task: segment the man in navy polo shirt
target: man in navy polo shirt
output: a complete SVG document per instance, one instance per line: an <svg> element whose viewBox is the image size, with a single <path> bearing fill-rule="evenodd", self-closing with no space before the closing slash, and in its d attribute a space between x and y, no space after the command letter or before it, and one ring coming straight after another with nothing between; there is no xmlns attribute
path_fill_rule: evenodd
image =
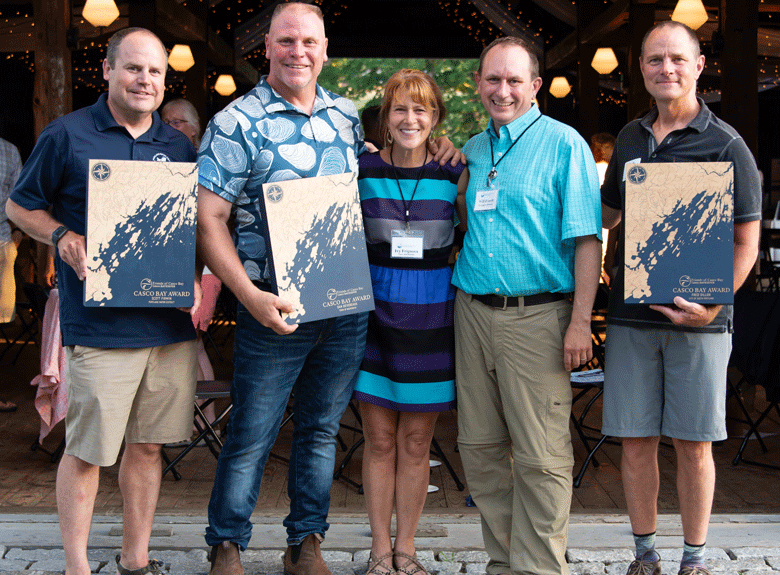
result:
<svg viewBox="0 0 780 575"><path fill-rule="evenodd" d="M128 28L111 36L102 68L109 90L93 105L55 120L42 132L7 204L8 215L34 239L55 246L60 292L60 324L68 362L68 386L69 406L66 418L66 448L57 473L57 502L66 561L66 575L88 575L87 544L100 467L115 464L123 439L126 443L118 477L124 501L122 554L117 557L117 574L122 575L140 568L149 573L161 573L161 564L148 558L148 546L161 480L161 445L190 437L196 368L195 332L189 315L177 309L83 307L83 282L88 272L84 237L88 166L89 159L157 161L195 161L195 151L187 137L161 121L156 111L162 101L168 54L159 38L143 28ZM200 291L197 285L193 313L199 304Z"/></svg>

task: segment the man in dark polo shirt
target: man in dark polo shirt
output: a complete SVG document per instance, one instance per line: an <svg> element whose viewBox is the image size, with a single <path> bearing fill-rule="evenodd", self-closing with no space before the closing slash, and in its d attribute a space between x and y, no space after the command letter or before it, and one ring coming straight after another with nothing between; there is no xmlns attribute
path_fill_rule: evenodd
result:
<svg viewBox="0 0 780 575"><path fill-rule="evenodd" d="M623 300L624 268L620 265L613 282L609 301L604 396L603 434L622 438L622 478L636 547L635 560L628 569L628 575L661 575L660 555L654 550L659 486L657 454L660 435L671 437L677 454L678 484L684 540L680 575L706 574L703 557L716 478L710 442L726 439L725 418L726 369L731 347L731 306L701 305L676 296L673 306L626 305ZM641 162L732 162L734 171L734 290L740 287L757 259L760 224L760 186L755 161L736 130L715 117L696 95L696 82L705 65L696 34L683 24L667 20L653 27L643 41L640 65L646 88L656 101L656 107L643 118L627 125L619 134L602 189L603 227L612 228L620 222L624 208L626 165ZM619 238L617 261L623 261L625 238Z"/></svg>
<svg viewBox="0 0 780 575"><path fill-rule="evenodd" d="M148 559L148 546L161 480L161 445L190 437L196 369L195 332L189 315L177 309L84 307L83 282L88 272L84 238L88 167L89 159L160 161L195 161L195 150L184 135L161 121L156 111L162 101L168 54L160 39L146 29L133 28L118 31L109 41L103 67L109 90L93 105L55 120L42 132L7 204L8 216L36 240L56 246L60 295L60 323L68 364L68 412L66 418L66 448L57 473L57 502L66 561L66 575L86 575L91 572L87 559L87 542L101 467L115 464L123 439L126 443L118 477L124 502L124 529L121 555L116 556L119 575L146 568L146 573L161 573L162 564ZM197 284L193 312L201 298Z"/></svg>

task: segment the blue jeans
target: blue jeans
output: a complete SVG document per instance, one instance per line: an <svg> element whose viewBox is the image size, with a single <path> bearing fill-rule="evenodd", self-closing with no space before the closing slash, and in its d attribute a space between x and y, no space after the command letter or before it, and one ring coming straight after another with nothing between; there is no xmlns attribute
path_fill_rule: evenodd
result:
<svg viewBox="0 0 780 575"><path fill-rule="evenodd" d="M323 534L328 528L327 518L336 450L336 436L341 418L351 397L355 376L364 354L368 313L300 324L293 334L279 335L262 326L239 304L234 352L234 376L231 394L233 407L227 428L227 438L218 460L215 481L208 509L209 525L206 530L206 543L211 546L227 541L235 542L243 551L248 546L252 529L250 518L256 504L266 461L277 436L290 393L294 392L294 429L288 477L289 514L284 521L290 545L296 544L311 533Z"/></svg>

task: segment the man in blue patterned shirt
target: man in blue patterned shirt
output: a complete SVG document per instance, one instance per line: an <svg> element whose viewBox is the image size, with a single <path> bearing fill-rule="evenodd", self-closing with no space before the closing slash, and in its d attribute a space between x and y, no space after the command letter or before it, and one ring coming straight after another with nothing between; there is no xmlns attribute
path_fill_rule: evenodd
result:
<svg viewBox="0 0 780 575"><path fill-rule="evenodd" d="M326 56L327 41L321 12L315 4L287 3L276 7L265 42L271 71L252 90L212 118L203 137L199 158L199 247L204 262L239 300L234 358L233 409L212 492L206 540L212 547L212 575L243 575L239 554L249 543L252 527L250 519L257 500L264 466L274 442L291 392L295 394L294 432L288 479L290 512L284 522L288 533L288 548L284 556L284 571L289 575L331 575L320 555L320 542L328 527L327 518L335 456L335 434L352 392L354 375L364 355L367 314L363 313L291 326L281 320L280 312L293 312L291 304L271 293L269 263L259 204L264 183L358 171L357 156L366 149L355 105L316 84ZM235 212L237 243L235 248L227 224L231 211Z"/></svg>
<svg viewBox="0 0 780 575"><path fill-rule="evenodd" d="M486 131L469 140L464 149L469 165L468 189L459 190L460 218L469 224L451 281L457 287L455 321L459 445L470 492L481 514L489 575L529 573L559 575L569 573L565 558L571 497L573 456L568 424L571 406L570 372L592 358L590 318L599 276L601 224L597 169L586 142L571 128L542 115L532 101L542 82L534 49L522 39L507 37L496 40L483 51L476 77L481 102L492 118Z"/></svg>

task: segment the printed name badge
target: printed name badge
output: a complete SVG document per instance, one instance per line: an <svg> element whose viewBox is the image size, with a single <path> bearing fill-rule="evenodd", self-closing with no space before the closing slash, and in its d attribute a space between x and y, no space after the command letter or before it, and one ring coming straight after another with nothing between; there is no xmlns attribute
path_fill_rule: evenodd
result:
<svg viewBox="0 0 780 575"><path fill-rule="evenodd" d="M631 164L637 164L642 162L642 157L627 161L624 166L623 182L624 181L625 183L626 179L628 170Z"/></svg>
<svg viewBox="0 0 780 575"><path fill-rule="evenodd" d="M391 247L391 258L423 259L423 250L424 232L421 230L392 230Z"/></svg>
<svg viewBox="0 0 780 575"><path fill-rule="evenodd" d="M492 188L488 189L478 189L476 192L476 197L474 207L474 212L495 210L497 207L498 194L499 190L496 188Z"/></svg>

